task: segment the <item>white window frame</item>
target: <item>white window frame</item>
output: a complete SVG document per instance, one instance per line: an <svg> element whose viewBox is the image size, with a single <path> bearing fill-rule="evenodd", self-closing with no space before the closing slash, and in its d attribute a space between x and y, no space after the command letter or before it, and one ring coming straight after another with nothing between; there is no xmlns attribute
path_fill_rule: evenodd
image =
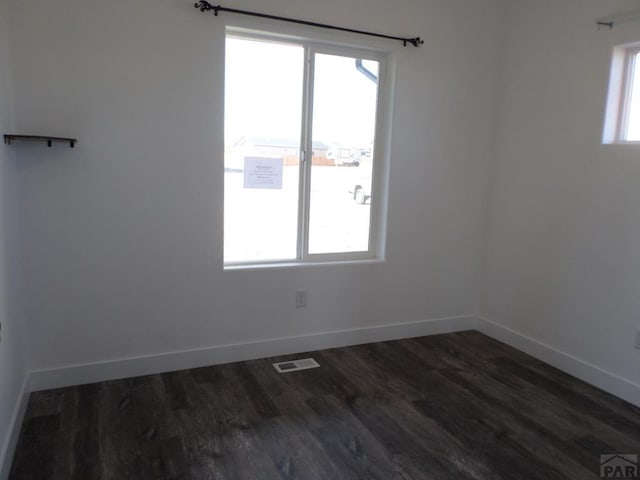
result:
<svg viewBox="0 0 640 480"><path fill-rule="evenodd" d="M640 46L636 46L631 48L627 48L625 54L625 69L623 75L623 84L621 97L620 114L618 130L618 142L623 143L640 143L640 141L630 141L626 139L628 133L629 121L631 106L631 98L634 75L640 75L640 62L637 62L640 51ZM640 92L635 93L640 95Z"/></svg>
<svg viewBox="0 0 640 480"><path fill-rule="evenodd" d="M640 141L626 139L627 135L631 104L631 98L634 74L640 76L640 62L637 62L637 56L640 52L640 44L635 44L619 46L614 49L611 71L609 90L605 120L605 127L603 139L604 144L640 144Z"/></svg>
<svg viewBox="0 0 640 480"><path fill-rule="evenodd" d="M392 102L391 88L392 78L390 52L371 48L336 43L263 31L250 30L245 28L227 25L225 38L245 39L300 46L304 49L303 95L299 184L297 240L297 254L295 259L260 261L256 260L224 262L224 269L266 268L351 263L371 263L384 261L384 255L386 239L386 222L388 178L389 172L389 148L391 132ZM311 178L313 99L315 54L324 54L346 56L379 62L375 136L372 163L372 179L370 203L369 246L367 252L344 252L321 254L309 254L310 183Z"/></svg>

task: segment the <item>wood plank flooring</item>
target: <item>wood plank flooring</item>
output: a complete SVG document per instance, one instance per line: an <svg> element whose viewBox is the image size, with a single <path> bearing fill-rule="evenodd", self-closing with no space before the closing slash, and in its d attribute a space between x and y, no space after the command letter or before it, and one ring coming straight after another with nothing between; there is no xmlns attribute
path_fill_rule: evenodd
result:
<svg viewBox="0 0 640 480"><path fill-rule="evenodd" d="M599 479L600 453L640 453L640 409L479 333L467 332L372 344L162 374L32 393L11 471L10 480L259 479L414 479L513 479L574 480ZM313 356L322 367L279 375L270 363Z"/></svg>

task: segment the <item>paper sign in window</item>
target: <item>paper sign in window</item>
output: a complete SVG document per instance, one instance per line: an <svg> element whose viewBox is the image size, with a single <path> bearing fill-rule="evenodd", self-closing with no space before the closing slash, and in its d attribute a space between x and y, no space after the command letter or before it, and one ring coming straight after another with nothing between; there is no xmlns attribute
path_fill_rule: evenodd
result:
<svg viewBox="0 0 640 480"><path fill-rule="evenodd" d="M257 157L245 157L244 162L244 188L257 189L282 189L283 163L283 158Z"/></svg>

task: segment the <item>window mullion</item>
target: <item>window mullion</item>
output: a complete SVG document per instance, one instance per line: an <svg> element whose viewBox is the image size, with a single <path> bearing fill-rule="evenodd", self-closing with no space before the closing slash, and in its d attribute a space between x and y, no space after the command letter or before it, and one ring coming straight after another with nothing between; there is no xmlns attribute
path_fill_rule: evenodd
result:
<svg viewBox="0 0 640 480"><path fill-rule="evenodd" d="M300 199L299 204L300 218L298 238L299 258L305 260L308 255L309 223L310 201L310 184L313 155L312 132L313 104L314 64L314 51L307 45L305 48L305 64L303 112L303 116L302 139L301 144L303 150L301 156L302 160L302 167L300 170Z"/></svg>

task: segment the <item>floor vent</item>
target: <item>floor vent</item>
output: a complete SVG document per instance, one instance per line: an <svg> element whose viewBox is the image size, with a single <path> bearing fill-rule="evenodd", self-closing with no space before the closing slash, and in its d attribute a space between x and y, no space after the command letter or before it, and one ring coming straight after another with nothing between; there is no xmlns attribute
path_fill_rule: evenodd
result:
<svg viewBox="0 0 640 480"><path fill-rule="evenodd" d="M297 360L274 363L273 365L276 370L280 373L288 373L288 372L304 370L319 367L320 365L312 358L308 358L304 359Z"/></svg>

